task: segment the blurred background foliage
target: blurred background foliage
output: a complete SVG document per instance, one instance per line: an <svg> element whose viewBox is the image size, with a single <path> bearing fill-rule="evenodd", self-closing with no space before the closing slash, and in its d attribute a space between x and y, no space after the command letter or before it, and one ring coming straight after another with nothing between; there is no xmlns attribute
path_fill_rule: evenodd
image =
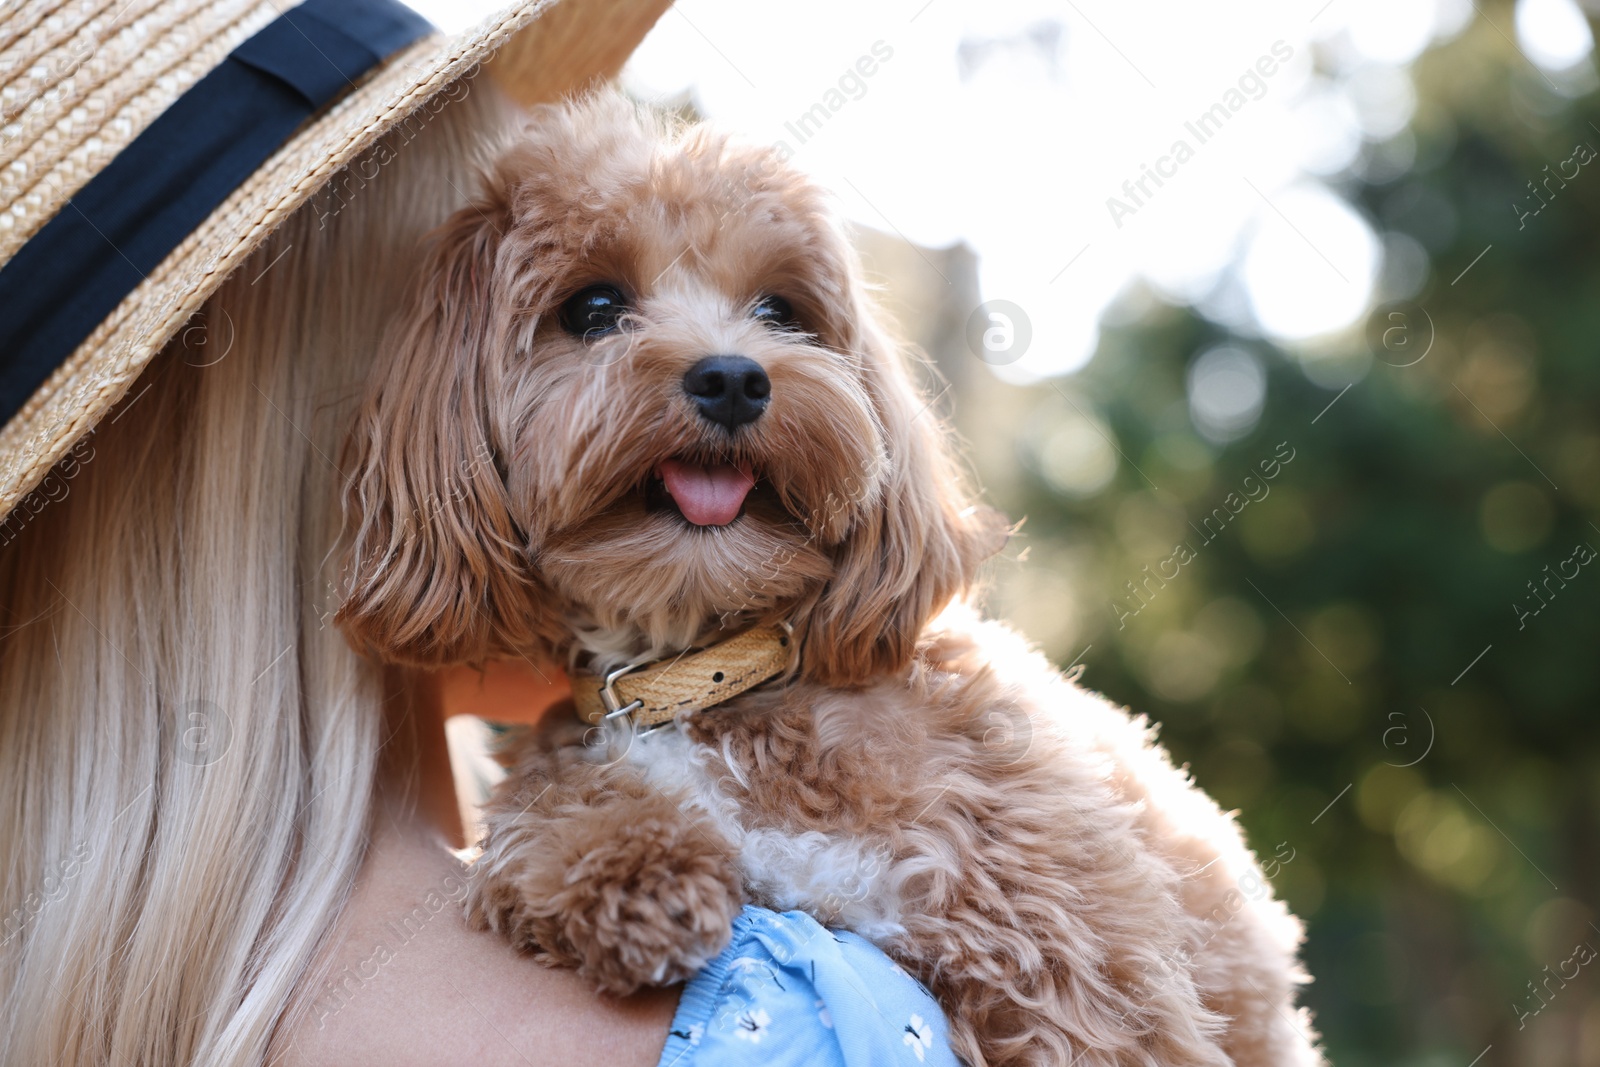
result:
<svg viewBox="0 0 1600 1067"><path fill-rule="evenodd" d="M1372 141L1328 185L1359 209L1383 244L1383 266L1369 318L1337 336L1281 349L1252 327L1227 275L1198 311L1134 285L1109 310L1094 359L1077 374L1025 386L1002 382L972 353L945 285L919 295L908 246L865 232L860 243L893 311L950 382L947 404L990 502L1026 523L991 572L989 610L1016 623L1063 665L1082 664L1082 683L1157 720L1167 747L1226 808L1237 809L1258 854L1294 850L1274 885L1309 926L1307 994L1336 1065L1600 1064L1600 968L1580 962L1600 945L1600 670L1600 567L1583 561L1600 546L1600 163L1600 118L1591 60L1558 77L1530 65L1504 33L1514 15L1506 3L1417 59L1410 71L1417 102L1407 126ZM974 291L971 253L932 252L948 285Z"/></svg>

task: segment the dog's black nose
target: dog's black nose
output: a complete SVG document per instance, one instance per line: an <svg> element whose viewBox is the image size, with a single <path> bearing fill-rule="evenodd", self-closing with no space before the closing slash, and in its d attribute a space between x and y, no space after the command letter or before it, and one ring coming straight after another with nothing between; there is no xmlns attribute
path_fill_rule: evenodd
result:
<svg viewBox="0 0 1600 1067"><path fill-rule="evenodd" d="M767 407L771 392L771 383L766 373L757 362L744 356L728 355L712 355L699 360L683 377L682 384L703 417L732 431L757 419Z"/></svg>

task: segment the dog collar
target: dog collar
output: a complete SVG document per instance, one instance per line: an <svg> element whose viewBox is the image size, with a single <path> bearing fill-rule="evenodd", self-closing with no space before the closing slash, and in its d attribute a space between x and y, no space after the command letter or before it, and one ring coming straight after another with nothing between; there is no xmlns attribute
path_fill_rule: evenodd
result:
<svg viewBox="0 0 1600 1067"><path fill-rule="evenodd" d="M626 715L637 729L664 725L685 710L702 710L726 701L782 673L792 661L795 641L787 623L757 628L697 651L661 660L624 666L604 675L576 672L573 677L573 701L582 720L594 725Z"/></svg>

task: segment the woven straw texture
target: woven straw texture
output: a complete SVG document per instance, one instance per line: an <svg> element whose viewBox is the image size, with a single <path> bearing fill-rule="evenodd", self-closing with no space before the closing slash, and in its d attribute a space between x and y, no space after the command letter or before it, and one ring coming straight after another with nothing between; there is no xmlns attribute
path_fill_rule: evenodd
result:
<svg viewBox="0 0 1600 1067"><path fill-rule="evenodd" d="M9 513L65 453L121 399L148 362L277 226L379 137L480 65L514 98L525 104L558 97L614 73L667 5L665 0L539 0L514 5L454 39L435 34L398 53L298 131L126 297L0 431L0 519ZM289 6L256 0L25 0L0 25L0 261L6 261L93 176L182 93Z"/></svg>
<svg viewBox="0 0 1600 1067"><path fill-rule="evenodd" d="M0 260L7 260L89 180L181 94L222 61L230 51L275 18L279 12L264 0L220 0L193 11L151 0L104 0L69 7L36 22L0 59L0 124L0 195L10 207L0 218ZM65 10L87 16L77 25Z"/></svg>

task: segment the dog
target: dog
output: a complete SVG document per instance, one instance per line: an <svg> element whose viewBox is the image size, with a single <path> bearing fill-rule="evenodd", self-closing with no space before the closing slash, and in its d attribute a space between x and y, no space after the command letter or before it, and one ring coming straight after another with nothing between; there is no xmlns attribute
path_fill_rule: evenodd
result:
<svg viewBox="0 0 1600 1067"><path fill-rule="evenodd" d="M576 703L500 753L510 772L490 801L468 901L470 920L616 994L686 979L728 943L731 922L746 900L859 932L926 984L948 1013L956 1054L980 1065L1304 1065L1322 1063L1308 1012L1298 1006L1300 924L1272 895L1236 824L1172 764L1145 721L1076 686L1002 623L982 620L965 601L981 564L1006 542L1006 521L970 497L939 421L872 308L856 257L827 196L773 150L665 119L609 90L537 110L485 173L482 192L434 233L403 311L388 335L349 440L347 587L337 620L354 642L387 662L433 666L539 653L569 663Z"/></svg>

